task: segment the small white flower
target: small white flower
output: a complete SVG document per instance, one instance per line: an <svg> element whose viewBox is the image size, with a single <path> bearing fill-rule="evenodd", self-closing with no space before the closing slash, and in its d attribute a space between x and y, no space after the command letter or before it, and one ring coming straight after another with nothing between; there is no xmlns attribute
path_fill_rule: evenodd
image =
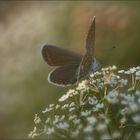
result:
<svg viewBox="0 0 140 140"><path fill-rule="evenodd" d="M140 91L137 90L135 94L140 97Z"/></svg>
<svg viewBox="0 0 140 140"><path fill-rule="evenodd" d="M49 135L50 135L55 132L54 128L52 127L53 128L48 128L46 133Z"/></svg>
<svg viewBox="0 0 140 140"><path fill-rule="evenodd" d="M131 70L130 71L132 74L136 72L136 68L134 67L129 69Z"/></svg>
<svg viewBox="0 0 140 140"><path fill-rule="evenodd" d="M65 101L65 100L69 98L69 95L68 94L64 94L60 99L59 97L59 102Z"/></svg>
<svg viewBox="0 0 140 140"><path fill-rule="evenodd" d="M92 79L90 82L91 85L96 83L96 80Z"/></svg>
<svg viewBox="0 0 140 140"><path fill-rule="evenodd" d="M126 71L122 70L119 70L118 73L124 73Z"/></svg>
<svg viewBox="0 0 140 140"><path fill-rule="evenodd" d="M137 75L136 80L140 80L140 76L138 76Z"/></svg>
<svg viewBox="0 0 140 140"><path fill-rule="evenodd" d="M137 131L135 135L136 139L137 140L139 140L140 138L140 131L138 133Z"/></svg>
<svg viewBox="0 0 140 140"><path fill-rule="evenodd" d="M103 68L101 69L104 73L105 72L109 71L109 67L107 68Z"/></svg>
<svg viewBox="0 0 140 140"><path fill-rule="evenodd" d="M120 122L121 124L125 124L126 122L127 121L125 117L124 117L120 119Z"/></svg>
<svg viewBox="0 0 140 140"><path fill-rule="evenodd" d="M78 93L78 92L72 89L69 90L69 91L60 98L59 97L59 102L60 102L64 101L70 97L74 96L72 95L77 95Z"/></svg>
<svg viewBox="0 0 140 140"><path fill-rule="evenodd" d="M52 110L54 109L52 108L47 108L43 111L41 112L44 114L51 111Z"/></svg>
<svg viewBox="0 0 140 140"><path fill-rule="evenodd" d="M55 117L53 121L53 124L55 124L59 122L59 116L57 115L53 116Z"/></svg>
<svg viewBox="0 0 140 140"><path fill-rule="evenodd" d="M41 121L40 116L39 118L38 114L35 114L35 116L34 120L35 124L39 124Z"/></svg>
<svg viewBox="0 0 140 140"><path fill-rule="evenodd" d="M76 117L73 121L74 124L80 124L80 119L76 119Z"/></svg>
<svg viewBox="0 0 140 140"><path fill-rule="evenodd" d="M45 121L46 124L50 122L50 118L46 118L48 119Z"/></svg>
<svg viewBox="0 0 140 140"><path fill-rule="evenodd" d="M28 137L32 138L36 138L34 137L38 136L37 131L36 133L37 129L38 128L34 127L33 131L30 132L28 136Z"/></svg>
<svg viewBox="0 0 140 140"><path fill-rule="evenodd" d="M83 124L81 122L79 125L78 123L77 129L79 129L79 130L83 128Z"/></svg>
<svg viewBox="0 0 140 140"><path fill-rule="evenodd" d="M123 95L125 96L121 95L124 99L125 100L129 103L133 103L134 101L134 96L132 96L129 94L127 95Z"/></svg>
<svg viewBox="0 0 140 140"><path fill-rule="evenodd" d="M139 70L140 70L140 66L137 66L136 69Z"/></svg>
<svg viewBox="0 0 140 140"><path fill-rule="evenodd" d="M127 105L129 103L125 100L122 100L121 103L123 105Z"/></svg>
<svg viewBox="0 0 140 140"><path fill-rule="evenodd" d="M54 104L50 104L49 106L50 108L54 107Z"/></svg>
<svg viewBox="0 0 140 140"><path fill-rule="evenodd" d="M70 103L69 107L71 107L75 106L75 103L73 102L71 103Z"/></svg>
<svg viewBox="0 0 140 140"><path fill-rule="evenodd" d="M98 112L100 110L98 108L94 107L92 109L93 112Z"/></svg>
<svg viewBox="0 0 140 140"><path fill-rule="evenodd" d="M128 107L123 108L125 109L120 110L120 114L124 116L125 115L129 113L129 111Z"/></svg>
<svg viewBox="0 0 140 140"><path fill-rule="evenodd" d="M91 72L90 77L93 78L94 76L93 72L92 74Z"/></svg>
<svg viewBox="0 0 140 140"><path fill-rule="evenodd" d="M139 110L139 106L138 105L134 103L130 103L129 106L130 110L134 113L138 111Z"/></svg>
<svg viewBox="0 0 140 140"><path fill-rule="evenodd" d="M76 90L81 90L79 91L84 90L88 90L89 88L87 85L88 81L87 80L83 80L80 84L79 82L77 89L76 87Z"/></svg>
<svg viewBox="0 0 140 140"><path fill-rule="evenodd" d="M114 64L112 67L112 70L116 70L117 68Z"/></svg>
<svg viewBox="0 0 140 140"><path fill-rule="evenodd" d="M34 139L36 137L40 135L36 133L33 133L31 137L31 135L28 136Z"/></svg>
<svg viewBox="0 0 140 140"><path fill-rule="evenodd" d="M69 104L64 104L61 108L61 109L65 109L69 107Z"/></svg>
<svg viewBox="0 0 140 140"><path fill-rule="evenodd" d="M79 134L79 130L76 130L72 132L71 133L72 138L74 138L78 136Z"/></svg>
<svg viewBox="0 0 140 140"><path fill-rule="evenodd" d="M118 131L114 131L112 134L112 138L115 139L122 137L121 136L120 132Z"/></svg>
<svg viewBox="0 0 140 140"><path fill-rule="evenodd" d="M107 118L105 114L99 114L99 117L97 118L101 118L99 119L104 120L104 122L107 126L109 124L110 120L111 119Z"/></svg>
<svg viewBox="0 0 140 140"><path fill-rule="evenodd" d="M128 92L131 92L135 90L135 88L134 87L130 87L129 89L128 87Z"/></svg>
<svg viewBox="0 0 140 140"><path fill-rule="evenodd" d="M118 84L117 83L117 79L115 75L112 75L110 79L107 79L106 83L110 85L111 86Z"/></svg>
<svg viewBox="0 0 140 140"><path fill-rule="evenodd" d="M71 96L75 93L75 90L73 89L69 89L67 93L70 97Z"/></svg>
<svg viewBox="0 0 140 140"><path fill-rule="evenodd" d="M126 86L128 82L128 80L124 79L123 79L119 80L119 81L121 85L122 86Z"/></svg>
<svg viewBox="0 0 140 140"><path fill-rule="evenodd" d="M100 109L104 108L104 104L102 103L98 103L97 105L96 103L96 108L99 109Z"/></svg>
<svg viewBox="0 0 140 140"><path fill-rule="evenodd" d="M140 99L139 97L138 102L140 105Z"/></svg>
<svg viewBox="0 0 140 140"><path fill-rule="evenodd" d="M65 115L62 115L60 119L60 121L63 121L65 117Z"/></svg>
<svg viewBox="0 0 140 140"><path fill-rule="evenodd" d="M96 83L101 83L103 81L100 79L96 79Z"/></svg>
<svg viewBox="0 0 140 140"><path fill-rule="evenodd" d="M87 111L82 111L81 114L81 116L87 116L91 114L91 110L85 110Z"/></svg>
<svg viewBox="0 0 140 140"><path fill-rule="evenodd" d="M93 73L91 77L98 76L102 75L102 73L98 71L97 70L94 74Z"/></svg>
<svg viewBox="0 0 140 140"><path fill-rule="evenodd" d="M32 132L35 133L37 130L37 128L35 126Z"/></svg>
<svg viewBox="0 0 140 140"><path fill-rule="evenodd" d="M76 118L78 116L74 115L71 115L73 116L69 116L69 120L72 120Z"/></svg>
<svg viewBox="0 0 140 140"><path fill-rule="evenodd" d="M87 117L88 122L91 124L95 124L97 121L97 119L96 118L92 116L93 117Z"/></svg>
<svg viewBox="0 0 140 140"><path fill-rule="evenodd" d="M110 67L110 70L116 70L118 68L114 65Z"/></svg>
<svg viewBox="0 0 140 140"><path fill-rule="evenodd" d="M128 75L132 74L131 73L129 70L124 72L124 73Z"/></svg>
<svg viewBox="0 0 140 140"><path fill-rule="evenodd" d="M136 80L140 80L140 71L138 71L134 74L136 75Z"/></svg>
<svg viewBox="0 0 140 140"><path fill-rule="evenodd" d="M79 94L78 91L75 90L75 92L73 92L73 95L78 95Z"/></svg>
<svg viewBox="0 0 140 140"><path fill-rule="evenodd" d="M94 140L94 137L89 135L89 134L85 136L84 140Z"/></svg>
<svg viewBox="0 0 140 140"><path fill-rule="evenodd" d="M75 107L71 107L70 109L69 107L69 112L73 111L74 109L75 111Z"/></svg>
<svg viewBox="0 0 140 140"><path fill-rule="evenodd" d="M89 104L94 105L98 103L98 101L96 97L94 95L93 97L89 97L88 100Z"/></svg>
<svg viewBox="0 0 140 140"><path fill-rule="evenodd" d="M96 126L96 130L101 131L105 131L107 127L108 126L104 123L100 123Z"/></svg>
<svg viewBox="0 0 140 140"><path fill-rule="evenodd" d="M116 79L120 79L120 76L116 75Z"/></svg>
<svg viewBox="0 0 140 140"><path fill-rule="evenodd" d="M104 98L110 103L115 104L119 102L118 97L118 92L116 91L113 91L109 92L107 96Z"/></svg>
<svg viewBox="0 0 140 140"><path fill-rule="evenodd" d="M55 109L61 108L59 107L61 106L57 104L55 107Z"/></svg>
<svg viewBox="0 0 140 140"><path fill-rule="evenodd" d="M101 136L101 140L111 140L111 138L109 134L104 134Z"/></svg>
<svg viewBox="0 0 140 140"><path fill-rule="evenodd" d="M69 124L66 122L61 122L56 125L58 127L56 128L64 129L68 129L69 128Z"/></svg>
<svg viewBox="0 0 140 140"><path fill-rule="evenodd" d="M134 122L139 124L140 122L140 115L138 114L133 116L132 117L132 118Z"/></svg>
<svg viewBox="0 0 140 140"><path fill-rule="evenodd" d="M87 125L84 129L83 131L87 133L89 133L93 132L93 126L91 125Z"/></svg>

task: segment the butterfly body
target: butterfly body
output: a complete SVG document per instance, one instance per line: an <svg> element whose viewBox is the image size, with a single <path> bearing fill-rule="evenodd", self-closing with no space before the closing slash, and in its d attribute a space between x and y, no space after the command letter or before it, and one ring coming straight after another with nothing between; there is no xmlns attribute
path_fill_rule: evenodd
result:
<svg viewBox="0 0 140 140"><path fill-rule="evenodd" d="M81 67L79 67L80 71L79 69L79 77L85 77L87 75L91 73L92 73L96 72L99 68L99 64L96 59L95 57L93 58L91 59L93 60L90 60L91 63L88 62L90 61L85 61L88 63L84 64L81 64ZM84 68L86 65L86 69ZM79 78L79 79L80 79L81 78Z"/></svg>
<svg viewBox="0 0 140 140"><path fill-rule="evenodd" d="M56 68L48 74L48 80L49 82L58 86L67 86L72 85L76 83L82 78L89 74L91 71L94 72L97 70L98 66L98 64L95 57L94 56L95 36L95 16L89 30L86 40L86 51L85 55L82 56L81 54L62 48L51 45L44 45L42 51L42 55L47 64L54 67Z"/></svg>
<svg viewBox="0 0 140 140"><path fill-rule="evenodd" d="M100 65L98 61L97 61L95 57L93 61L92 60L91 70L93 73L97 71L100 67Z"/></svg>

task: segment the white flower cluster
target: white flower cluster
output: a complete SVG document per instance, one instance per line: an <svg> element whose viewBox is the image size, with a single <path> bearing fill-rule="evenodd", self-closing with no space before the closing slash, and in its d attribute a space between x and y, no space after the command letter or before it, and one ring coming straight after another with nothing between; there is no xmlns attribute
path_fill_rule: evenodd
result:
<svg viewBox="0 0 140 140"><path fill-rule="evenodd" d="M52 104L43 111L42 110L42 115L44 115L45 120L40 117L36 114L34 119L35 125L34 129L30 132L29 137L34 138L44 136L48 139L50 138L53 139L129 139L127 140L136 139L140 139L140 67L133 67L126 71L124 70L117 71L116 66L106 68L102 68L101 71L96 72L90 75L89 79L85 80L78 84L76 88L70 90L64 95L60 98L58 104Z"/></svg>

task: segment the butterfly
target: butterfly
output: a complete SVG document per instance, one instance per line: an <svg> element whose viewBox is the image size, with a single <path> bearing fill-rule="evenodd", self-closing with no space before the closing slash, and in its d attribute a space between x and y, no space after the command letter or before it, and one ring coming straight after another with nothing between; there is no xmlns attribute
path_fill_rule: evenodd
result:
<svg viewBox="0 0 140 140"><path fill-rule="evenodd" d="M43 58L47 64L53 67L55 67L54 70L49 73L48 77L48 81L53 84L59 86L68 86L72 85L76 83L82 78L86 76L91 72L95 72L98 69L99 65L94 55L95 39L95 17L94 17L91 25L88 32L86 39L86 51L84 55L62 48L54 46L55 45L44 45L42 49L42 54Z"/></svg>

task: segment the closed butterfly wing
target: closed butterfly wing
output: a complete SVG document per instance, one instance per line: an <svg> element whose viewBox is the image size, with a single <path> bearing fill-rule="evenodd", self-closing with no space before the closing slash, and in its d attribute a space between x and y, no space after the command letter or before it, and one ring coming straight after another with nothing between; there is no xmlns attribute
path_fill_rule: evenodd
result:
<svg viewBox="0 0 140 140"><path fill-rule="evenodd" d="M94 57L94 53L95 41L95 17L94 17L88 32L86 40L86 50L89 55L89 52L91 56Z"/></svg>
<svg viewBox="0 0 140 140"><path fill-rule="evenodd" d="M94 54L95 38L95 16L93 20L93 21L89 29L88 34L86 40L86 52L80 64L80 67L78 77L79 77L78 79L87 75L91 69L92 63L93 60L94 62Z"/></svg>
<svg viewBox="0 0 140 140"><path fill-rule="evenodd" d="M79 54L72 51L67 50L63 48L58 47L51 45L45 45L44 47L43 45L42 51L42 55L44 59L47 63L48 65L53 66L60 66L72 64L79 64L82 58L82 55Z"/></svg>
<svg viewBox="0 0 140 140"><path fill-rule="evenodd" d="M68 86L76 83L77 82L77 78L78 70L79 65L75 64L76 65L72 65L62 66L57 68L51 72L50 73L48 77L48 80L49 82L54 84L58 86Z"/></svg>

